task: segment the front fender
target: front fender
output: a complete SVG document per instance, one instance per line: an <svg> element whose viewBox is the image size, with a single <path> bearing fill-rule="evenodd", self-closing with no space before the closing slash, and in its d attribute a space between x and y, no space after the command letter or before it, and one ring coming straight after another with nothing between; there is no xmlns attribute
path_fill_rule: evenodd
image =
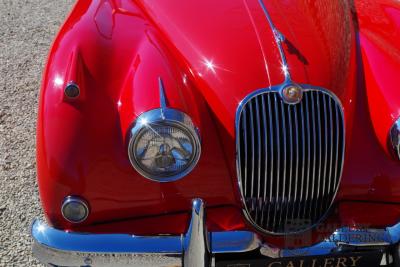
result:
<svg viewBox="0 0 400 267"><path fill-rule="evenodd" d="M192 198L200 197L206 200L209 207L225 205L236 206L235 189L225 161L217 132L206 103L193 84L190 72L185 71L185 62L163 45L163 38L131 0L117 5L113 1L95 0L91 1L78 1L72 12L60 31L52 47L44 76L40 99L37 134L37 153L39 189L45 213L50 223L58 228L76 230L96 224L113 222L130 221L134 218L179 213L183 214L175 223L159 227L156 231L168 233L181 233L186 226L186 216ZM143 112L160 107L158 78L163 79L168 106L182 111L191 116L202 135L202 151L209 156L202 157L193 172L182 180L172 184L160 184L147 180L136 172L130 164L127 153L126 136L135 118ZM84 223L77 225L70 224L61 216L61 205L64 198L70 195L82 196L90 205L90 216ZM74 100L64 96L64 89L72 80L80 87L80 96ZM138 233L154 230L148 224L137 228L133 222L118 230Z"/></svg>

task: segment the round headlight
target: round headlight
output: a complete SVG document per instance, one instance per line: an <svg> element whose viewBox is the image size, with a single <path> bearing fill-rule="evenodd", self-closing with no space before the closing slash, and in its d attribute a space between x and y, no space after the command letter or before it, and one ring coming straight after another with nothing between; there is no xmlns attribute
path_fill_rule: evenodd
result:
<svg viewBox="0 0 400 267"><path fill-rule="evenodd" d="M145 113L138 117L133 128L132 127L128 151L129 157L132 165L140 174L149 179L160 182L169 182L178 180L188 174L196 165L199 159L201 150L199 135L190 118L185 114L179 111L171 109L156 109Z"/></svg>
<svg viewBox="0 0 400 267"><path fill-rule="evenodd" d="M391 143L393 151L397 158L400 160L400 119L398 119L394 124L391 129L390 134Z"/></svg>

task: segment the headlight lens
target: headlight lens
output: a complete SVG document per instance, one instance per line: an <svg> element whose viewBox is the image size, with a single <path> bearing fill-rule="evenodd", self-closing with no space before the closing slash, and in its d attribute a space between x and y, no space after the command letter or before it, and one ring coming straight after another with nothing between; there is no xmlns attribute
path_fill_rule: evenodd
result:
<svg viewBox="0 0 400 267"><path fill-rule="evenodd" d="M390 136L392 147L394 153L400 161L400 119L398 119L394 124L391 129Z"/></svg>
<svg viewBox="0 0 400 267"><path fill-rule="evenodd" d="M129 147L129 158L134 168L145 177L160 182L168 182L177 180L188 174L195 166L199 160L200 152L200 145L199 136L189 117L182 112L171 109L157 109L142 114L137 120L134 127L131 132L131 137Z"/></svg>

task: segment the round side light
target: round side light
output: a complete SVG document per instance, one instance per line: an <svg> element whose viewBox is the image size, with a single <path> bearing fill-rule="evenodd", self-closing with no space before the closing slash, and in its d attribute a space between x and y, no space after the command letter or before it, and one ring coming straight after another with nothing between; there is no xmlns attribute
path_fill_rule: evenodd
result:
<svg viewBox="0 0 400 267"><path fill-rule="evenodd" d="M79 86L75 83L74 82L70 82L65 88L64 92L65 96L71 99L73 99L77 98L80 94L80 90Z"/></svg>
<svg viewBox="0 0 400 267"><path fill-rule="evenodd" d="M62 214L64 218L68 221L72 223L80 223L86 220L89 214L89 207L87 202L81 198L73 196L69 196L64 199L61 209Z"/></svg>

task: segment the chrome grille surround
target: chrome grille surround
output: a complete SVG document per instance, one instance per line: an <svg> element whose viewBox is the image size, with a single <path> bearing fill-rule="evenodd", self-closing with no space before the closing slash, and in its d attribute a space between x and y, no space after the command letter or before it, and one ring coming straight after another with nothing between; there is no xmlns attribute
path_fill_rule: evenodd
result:
<svg viewBox="0 0 400 267"><path fill-rule="evenodd" d="M255 91L243 99L239 105L236 115L236 128L237 172L240 191L244 208L243 212L247 220L259 231L266 234L283 235L303 232L312 228L326 217L331 207L339 187L342 174L345 148L345 128L343 108L339 99L331 92L325 89L308 85L300 85L303 89L303 100L297 104L286 104L281 97L282 88L286 88L285 84Z"/></svg>

